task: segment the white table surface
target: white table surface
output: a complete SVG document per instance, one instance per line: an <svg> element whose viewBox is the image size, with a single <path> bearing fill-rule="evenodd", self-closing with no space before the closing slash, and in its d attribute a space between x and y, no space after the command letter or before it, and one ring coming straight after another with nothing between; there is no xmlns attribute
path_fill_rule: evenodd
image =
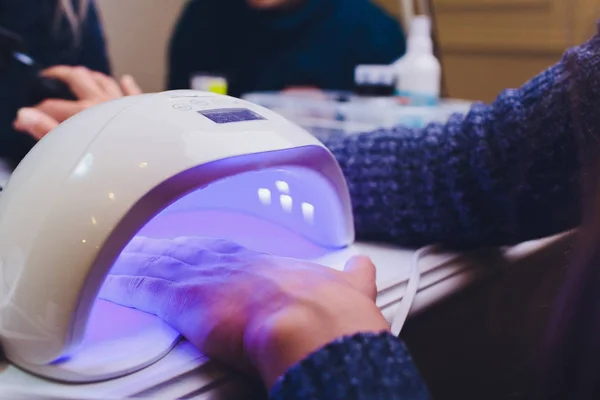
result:
<svg viewBox="0 0 600 400"><path fill-rule="evenodd" d="M0 362L0 398L25 399L35 398L90 399L106 399L131 397L168 399L174 398L212 399L227 398L257 398L246 389L244 384L226 370L207 359L187 342L183 341L167 356L153 365L137 373L118 379L106 382L78 385L66 385L34 377L7 363ZM420 264L422 275L419 291L411 312L411 316L453 295L500 268L506 268L524 258L552 245L556 237L517 246L511 249L469 254L435 254L424 258ZM336 267L337 261L357 253L366 254L372 258L378 268L377 281L379 292L377 303L387 319L391 320L403 295L413 251L371 244L358 244L352 248L331 256L330 266ZM225 394L226 390L234 390Z"/></svg>

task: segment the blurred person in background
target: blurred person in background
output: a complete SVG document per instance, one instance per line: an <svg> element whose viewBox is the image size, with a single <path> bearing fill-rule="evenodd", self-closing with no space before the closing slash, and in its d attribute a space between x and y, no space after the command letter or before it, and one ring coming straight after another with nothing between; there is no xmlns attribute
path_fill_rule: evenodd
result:
<svg viewBox="0 0 600 400"><path fill-rule="evenodd" d="M95 4L90 0L0 0L0 28L6 33L0 43L0 50L5 55L0 71L0 157L14 166L24 157L40 138L59 123L76 113L92 105L125 95L141 92L131 77L125 76L119 84L109 77L110 67L101 26ZM43 98L39 104L29 104L27 94L23 89L31 85L31 76L26 66L11 58L11 41L13 37L21 43L27 55L44 69L42 75L65 82L77 100Z"/></svg>
<svg viewBox="0 0 600 400"><path fill-rule="evenodd" d="M256 91L282 90L292 87L308 87L333 90L352 90L354 83L354 68L360 64L390 64L404 54L406 45L404 32L398 21L368 0L192 0L184 10L176 27L170 46L168 89L188 89L193 75L197 73L212 74L225 77L228 82L228 94L238 97L246 93Z"/></svg>

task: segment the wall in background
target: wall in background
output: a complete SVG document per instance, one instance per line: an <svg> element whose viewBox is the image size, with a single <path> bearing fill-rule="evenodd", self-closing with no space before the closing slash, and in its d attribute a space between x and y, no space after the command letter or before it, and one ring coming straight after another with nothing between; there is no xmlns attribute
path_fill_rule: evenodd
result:
<svg viewBox="0 0 600 400"><path fill-rule="evenodd" d="M557 62L567 48L584 41L594 33L596 19L600 14L600 4L594 0L433 0L435 10L447 88L450 96L455 97L492 101L503 88L518 87L547 67Z"/></svg>
<svg viewBox="0 0 600 400"><path fill-rule="evenodd" d="M183 7L187 0L95 0L103 20L115 77L127 73L132 74L138 81L145 91L162 91L165 87L167 46L175 23Z"/></svg>
<svg viewBox="0 0 600 400"><path fill-rule="evenodd" d="M391 14L397 17L401 16L400 15L400 0L373 0L374 3L377 4L388 11Z"/></svg>

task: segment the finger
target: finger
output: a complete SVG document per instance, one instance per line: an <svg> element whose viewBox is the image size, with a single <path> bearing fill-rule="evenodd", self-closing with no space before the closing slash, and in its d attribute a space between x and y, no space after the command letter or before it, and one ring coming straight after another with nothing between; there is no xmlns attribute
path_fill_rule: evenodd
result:
<svg viewBox="0 0 600 400"><path fill-rule="evenodd" d="M184 237L176 239L170 239L156 238L141 236L135 236L124 248L123 252L141 253L151 255L167 255L175 257L179 255L186 255L184 251L193 252L195 247L199 250L203 247L201 243L195 243L191 244L189 240L191 238ZM187 257L184 257L183 261L188 262ZM184 248L182 252L180 248Z"/></svg>
<svg viewBox="0 0 600 400"><path fill-rule="evenodd" d="M87 108L90 104L80 101L73 101L58 99L48 99L37 105L35 108L60 122L64 121Z"/></svg>
<svg viewBox="0 0 600 400"><path fill-rule="evenodd" d="M171 240L167 239L162 239L154 238L143 236L134 236L131 240L125 247L122 252L125 253L131 252L134 253L163 254L168 248L171 244Z"/></svg>
<svg viewBox="0 0 600 400"><path fill-rule="evenodd" d="M231 273L236 267L236 260L227 259L228 254L214 250L210 245L214 240L210 240L198 238L184 238L172 240L136 237L126 247L114 264L111 270L112 275L141 275L177 281L193 278L198 283L209 283L216 279L221 279Z"/></svg>
<svg viewBox="0 0 600 400"><path fill-rule="evenodd" d="M123 96L121 89L114 79L102 73L98 72L93 72L93 76L96 81L98 85L104 93L103 100L107 101L113 99L119 98Z"/></svg>
<svg viewBox="0 0 600 400"><path fill-rule="evenodd" d="M367 257L358 256L360 257L354 257L347 262L344 268L345 277L353 286L374 301L376 300L377 293L376 282L376 268L372 261Z"/></svg>
<svg viewBox="0 0 600 400"><path fill-rule="evenodd" d="M193 274L190 265L168 256L158 254L152 255L137 253L122 253L113 265L110 271L110 275L120 275L143 276L168 280L173 281L181 280Z"/></svg>
<svg viewBox="0 0 600 400"><path fill-rule="evenodd" d="M135 309L164 318L165 316L164 310L168 309L171 301L177 288L173 283L162 279L142 276L118 276L108 275L99 293L99 298L112 302L119 305ZM177 318L174 314L170 318Z"/></svg>
<svg viewBox="0 0 600 400"><path fill-rule="evenodd" d="M123 251L123 253L140 253L150 255L164 255L169 256L188 264L200 267L213 265L218 263L221 259L221 255L240 254L243 252L249 252L245 248L235 242L219 239L196 237L181 237L174 239L158 239L140 236L133 238Z"/></svg>
<svg viewBox="0 0 600 400"><path fill-rule="evenodd" d="M15 130L30 134L30 135L39 140L59 125L58 121L44 113L34 108L23 108L18 111L16 119L13 125Z"/></svg>
<svg viewBox="0 0 600 400"><path fill-rule="evenodd" d="M143 92L135 80L131 75L124 75L121 79L120 83L122 91L125 96L129 96L142 94Z"/></svg>
<svg viewBox="0 0 600 400"><path fill-rule="evenodd" d="M102 91L96 80L94 78L92 71L82 66L75 67L67 66L55 66L43 71L42 74L47 77L58 79L66 83L78 99L95 99L102 96Z"/></svg>

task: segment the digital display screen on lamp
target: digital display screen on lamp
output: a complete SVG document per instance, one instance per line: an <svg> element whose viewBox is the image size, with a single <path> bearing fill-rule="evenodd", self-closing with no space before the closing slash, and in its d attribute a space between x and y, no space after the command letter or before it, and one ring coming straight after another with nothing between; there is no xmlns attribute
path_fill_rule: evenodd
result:
<svg viewBox="0 0 600 400"><path fill-rule="evenodd" d="M229 123L250 121L257 120L265 120L265 118L251 110L243 108L233 108L229 109L223 109L207 110L197 111L201 114L218 124L225 124Z"/></svg>

